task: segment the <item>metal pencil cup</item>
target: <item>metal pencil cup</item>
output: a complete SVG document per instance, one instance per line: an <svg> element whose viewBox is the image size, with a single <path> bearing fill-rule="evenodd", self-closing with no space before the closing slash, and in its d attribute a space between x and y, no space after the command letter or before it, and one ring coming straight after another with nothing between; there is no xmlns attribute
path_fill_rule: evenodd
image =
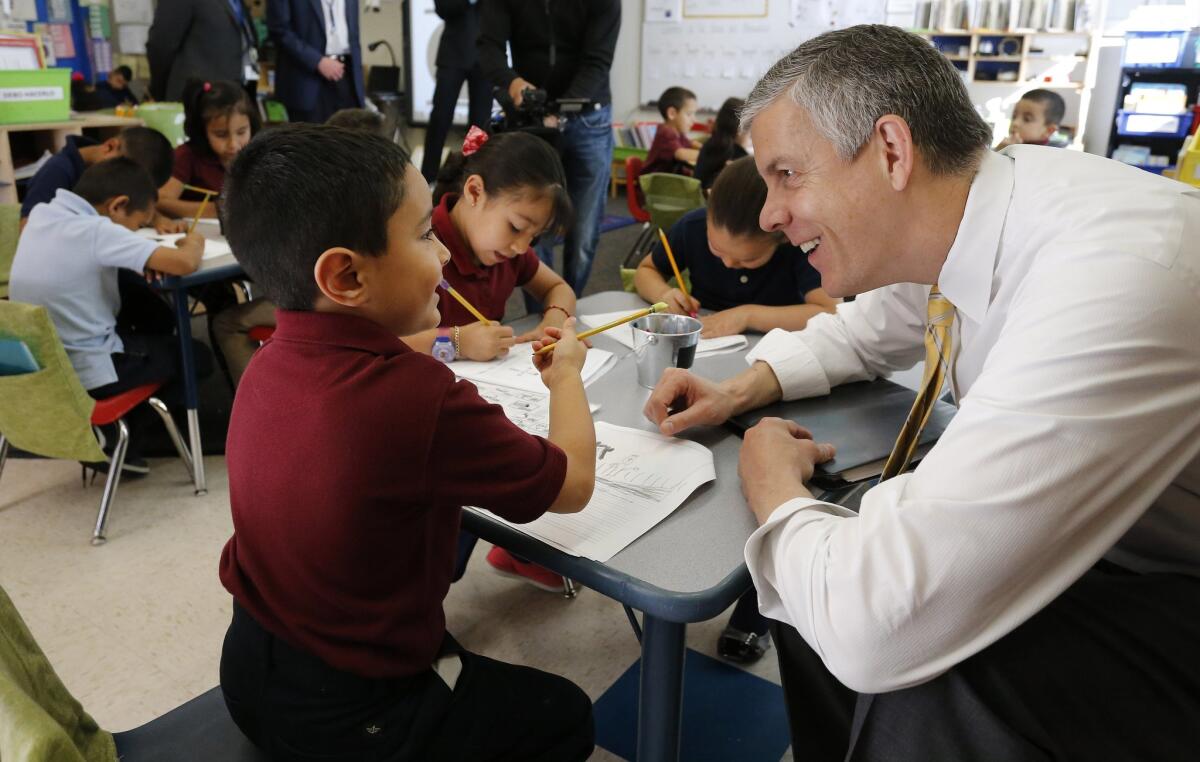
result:
<svg viewBox="0 0 1200 762"><path fill-rule="evenodd" d="M701 321L687 316L671 314L651 314L631 322L638 383L644 387L653 388L668 367L689 368L693 363L702 328Z"/></svg>

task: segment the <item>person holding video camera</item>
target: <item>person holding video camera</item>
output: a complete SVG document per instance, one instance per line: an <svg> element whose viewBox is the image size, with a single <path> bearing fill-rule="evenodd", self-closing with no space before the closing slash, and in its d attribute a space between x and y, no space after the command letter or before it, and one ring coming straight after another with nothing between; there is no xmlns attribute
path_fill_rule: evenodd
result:
<svg viewBox="0 0 1200 762"><path fill-rule="evenodd" d="M488 0L481 4L479 55L483 72L518 109L522 108L528 91L543 91L548 102L579 99L585 102L579 111L567 115L549 107L544 126L560 130L556 142L562 157L575 216L564 243L564 278L579 296L587 282L597 245L613 148L611 98L609 75L619 31L621 10L619 0ZM543 240L536 249L540 259L550 265L553 260L553 240ZM506 46L512 46L512 67L507 63Z"/></svg>

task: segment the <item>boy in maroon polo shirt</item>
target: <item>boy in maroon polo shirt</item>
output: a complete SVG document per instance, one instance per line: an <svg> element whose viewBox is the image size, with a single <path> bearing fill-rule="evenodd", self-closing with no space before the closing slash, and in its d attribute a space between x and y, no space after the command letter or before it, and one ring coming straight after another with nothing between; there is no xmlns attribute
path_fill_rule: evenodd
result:
<svg viewBox="0 0 1200 762"><path fill-rule="evenodd" d="M700 151L687 136L695 121L697 102L695 94L686 88L670 87L662 93L657 104L664 121L657 129L642 170L642 174L659 172L691 175Z"/></svg>
<svg viewBox="0 0 1200 762"><path fill-rule="evenodd" d="M225 230L241 264L279 308L276 334L251 360L237 392L226 447L234 532L221 557L220 577L234 597L234 613L222 653L221 683L231 715L243 731L273 758L339 760L584 760L593 748L591 705L586 695L566 679L464 652L446 631L442 603L452 575L462 505L482 506L512 521L530 521L546 511L575 512L588 503L594 483L595 434L579 374L586 350L575 338L572 321L546 335L561 342L538 368L550 392L550 440L525 434L433 357L413 351L397 338L437 325L438 284L447 254L430 229L431 201L425 182L402 149L379 135L298 123L263 133L241 152L226 181Z"/></svg>

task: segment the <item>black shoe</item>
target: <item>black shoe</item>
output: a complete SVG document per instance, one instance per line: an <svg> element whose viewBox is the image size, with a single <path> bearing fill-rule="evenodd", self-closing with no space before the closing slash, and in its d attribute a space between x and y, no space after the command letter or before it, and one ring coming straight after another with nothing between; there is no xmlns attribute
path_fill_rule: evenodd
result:
<svg viewBox="0 0 1200 762"><path fill-rule="evenodd" d="M720 635L717 645L717 652L723 659L742 664L750 664L759 660L770 646L770 638L769 634L746 633L729 626L727 626Z"/></svg>

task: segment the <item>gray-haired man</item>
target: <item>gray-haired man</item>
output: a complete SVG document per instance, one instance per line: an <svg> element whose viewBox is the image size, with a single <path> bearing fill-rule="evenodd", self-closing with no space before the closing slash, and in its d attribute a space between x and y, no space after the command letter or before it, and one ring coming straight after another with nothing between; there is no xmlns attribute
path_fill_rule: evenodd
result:
<svg viewBox="0 0 1200 762"><path fill-rule="evenodd" d="M898 474L866 492L858 515L814 499L804 482L835 451L793 423L770 419L748 432L739 461L744 493L760 524L745 550L764 614L782 623L775 632L798 758L906 759L1184 759L1200 748L1200 387L1200 208L1198 191L1101 158L1032 145L989 152L990 131L973 110L957 71L923 40L889 26L860 26L816 37L777 63L754 89L743 112L769 192L759 222L804 246L831 296L862 295L797 333L771 332L749 356L750 370L719 385L678 370L666 373L647 403L646 415L671 435L777 400L826 394L833 385L876 377L922 361L942 368L960 412L915 472ZM892 455L902 465L909 454L905 435ZM936 379L919 399L937 395Z"/></svg>

